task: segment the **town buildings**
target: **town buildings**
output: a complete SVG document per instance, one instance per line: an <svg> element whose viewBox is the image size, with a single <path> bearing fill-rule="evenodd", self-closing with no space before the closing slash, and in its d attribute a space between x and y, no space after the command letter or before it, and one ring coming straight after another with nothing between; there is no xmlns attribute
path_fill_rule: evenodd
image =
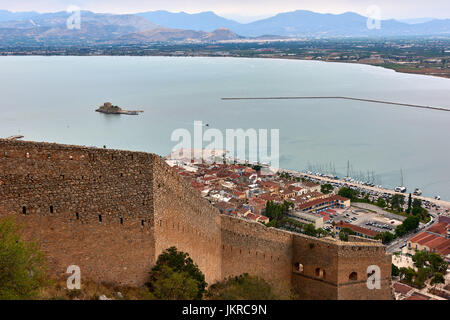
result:
<svg viewBox="0 0 450 320"><path fill-rule="evenodd" d="M296 178L288 179L284 176L273 172L262 174L258 167L242 163L208 163L197 161L188 161L184 159L172 160L173 153L166 162L182 176L190 181L191 185L224 214L231 215L266 224L270 222L270 218L266 216L266 204L270 201L279 204L286 202L292 203L289 217L303 224L312 224L316 229L323 228L324 222L328 220L336 208L348 208L351 200L334 194L327 195L320 192L322 186L304 179Z"/></svg>

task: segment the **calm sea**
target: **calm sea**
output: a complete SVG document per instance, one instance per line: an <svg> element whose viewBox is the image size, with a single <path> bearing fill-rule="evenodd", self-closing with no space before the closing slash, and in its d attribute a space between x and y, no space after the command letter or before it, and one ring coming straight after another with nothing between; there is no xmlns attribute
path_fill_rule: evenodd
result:
<svg viewBox="0 0 450 320"><path fill-rule="evenodd" d="M349 160L351 173L355 178L374 177L377 183L389 188L400 184L400 169L403 169L404 183L411 192L416 186L421 188L428 197L438 195L450 201L450 113L352 101L312 100L221 101L220 97L253 96L298 96L302 95L345 96L438 106L450 108L450 80L427 76L403 74L381 68L363 65L283 60L219 58L120 57L0 57L0 137L23 134L26 140L47 141L82 145L145 151L167 156L176 143L170 140L173 129L185 128L193 132L193 120L200 120L222 130L229 128L280 129L280 166L289 169L335 172L342 176L346 174ZM107 100L126 109L144 109L145 113L138 116L119 116L99 114L93 111Z"/></svg>

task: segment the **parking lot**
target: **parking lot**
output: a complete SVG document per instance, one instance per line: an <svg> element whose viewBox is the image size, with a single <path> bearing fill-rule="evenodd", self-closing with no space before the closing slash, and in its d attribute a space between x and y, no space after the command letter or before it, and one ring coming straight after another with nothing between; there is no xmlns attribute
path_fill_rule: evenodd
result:
<svg viewBox="0 0 450 320"><path fill-rule="evenodd" d="M380 213L369 210L359 208L359 207L352 206L344 210L338 210L334 215L330 216L331 220L327 221L326 225L330 225L333 221L337 223L341 221L352 224L369 229L379 232L384 232L388 231L393 232L397 226L403 222L399 219L393 219L391 216L387 217Z"/></svg>

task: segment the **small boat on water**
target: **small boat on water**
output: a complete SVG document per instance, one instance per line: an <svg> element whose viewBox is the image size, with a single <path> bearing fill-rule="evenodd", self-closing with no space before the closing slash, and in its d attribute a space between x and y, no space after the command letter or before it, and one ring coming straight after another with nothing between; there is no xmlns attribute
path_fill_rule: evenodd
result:
<svg viewBox="0 0 450 320"><path fill-rule="evenodd" d="M403 182L403 172L404 171L400 170L401 178L401 185L395 188L394 191L396 192L405 193L407 190L407 188L402 185L404 185Z"/></svg>
<svg viewBox="0 0 450 320"><path fill-rule="evenodd" d="M399 186L395 188L394 191L396 192L405 193L407 190L407 188L403 186Z"/></svg>
<svg viewBox="0 0 450 320"><path fill-rule="evenodd" d="M416 196L418 196L422 195L422 190L418 188L415 188L414 192L412 193Z"/></svg>
<svg viewBox="0 0 450 320"><path fill-rule="evenodd" d="M441 200L440 196L435 196L435 200Z"/></svg>

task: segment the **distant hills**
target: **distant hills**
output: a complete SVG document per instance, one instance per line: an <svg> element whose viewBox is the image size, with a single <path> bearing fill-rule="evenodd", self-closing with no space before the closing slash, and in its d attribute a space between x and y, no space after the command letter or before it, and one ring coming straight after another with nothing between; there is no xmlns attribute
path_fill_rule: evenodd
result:
<svg viewBox="0 0 450 320"><path fill-rule="evenodd" d="M215 30L211 32L200 31L168 28L163 27L161 28L157 28L145 31L128 34L114 39L114 42L119 43L137 44L141 43L152 42L186 41L211 42L227 40L231 40L242 39L243 37L239 36L227 29L223 28Z"/></svg>
<svg viewBox="0 0 450 320"><path fill-rule="evenodd" d="M114 40L116 38L131 33L154 29L158 27L156 24L150 22L145 18L134 15L124 15L98 14L86 11L82 11L81 30L71 30L67 28L66 22L70 15L66 12L39 14L27 19L0 22L0 44L29 44L35 43L56 44L75 44L94 43Z"/></svg>
<svg viewBox="0 0 450 320"><path fill-rule="evenodd" d="M205 12L193 14L189 14L184 12L174 13L161 10L156 11L140 13L136 15L143 17L152 22L169 28L193 30L200 31L207 31L211 32L220 28L224 28L236 31L242 24L235 21L223 18L217 15L213 12Z"/></svg>
<svg viewBox="0 0 450 320"><path fill-rule="evenodd" d="M63 12L29 15L17 15L26 18L15 20L5 20L9 15L2 14L0 22L0 44L12 45L41 44L51 45L62 44L72 45L81 44L99 44L160 42L177 41L212 41L231 40L244 38L224 28L218 28L211 32L170 28L156 24L139 15L127 14L123 15L101 14L85 11L81 13L81 30L67 28L66 22L71 14ZM18 17L13 15L13 19Z"/></svg>
<svg viewBox="0 0 450 320"><path fill-rule="evenodd" d="M119 15L95 13L87 11L82 11L81 30L69 30L66 26L66 21L70 14L66 12L47 13L25 12L14 13L0 9L0 45L41 44L61 44L112 43L126 43L184 41L217 41L242 39L248 37L264 39L276 37L284 38L289 37L294 38L317 37L370 37L409 36L429 36L433 35L450 36L450 19L440 20L425 19L407 23L394 20L382 20L380 29L371 30L367 28L367 18L358 14L349 12L342 14L323 14L302 10L278 14L272 17L245 24L221 17L212 12L206 12L191 14L183 12L173 13L166 11L156 11L133 14L123 14Z"/></svg>
<svg viewBox="0 0 450 320"><path fill-rule="evenodd" d="M172 28L212 31L219 28L226 28L242 36L255 37L266 35L274 35L290 37L348 37L371 36L405 36L438 35L450 35L450 19L438 20L422 19L423 23L417 18L413 24L392 20L382 20L380 30L375 29L371 30L367 28L367 17L351 12L340 14L324 14L303 10L298 10L291 12L281 13L268 18L249 23L243 24L219 16L212 12L206 12L195 14L181 13L173 13L165 11L156 11L137 14L157 24Z"/></svg>
<svg viewBox="0 0 450 320"><path fill-rule="evenodd" d="M39 15L39 13L35 12L19 12L17 13L4 10L0 10L0 22L4 21L8 21L19 20L29 19L35 16Z"/></svg>

